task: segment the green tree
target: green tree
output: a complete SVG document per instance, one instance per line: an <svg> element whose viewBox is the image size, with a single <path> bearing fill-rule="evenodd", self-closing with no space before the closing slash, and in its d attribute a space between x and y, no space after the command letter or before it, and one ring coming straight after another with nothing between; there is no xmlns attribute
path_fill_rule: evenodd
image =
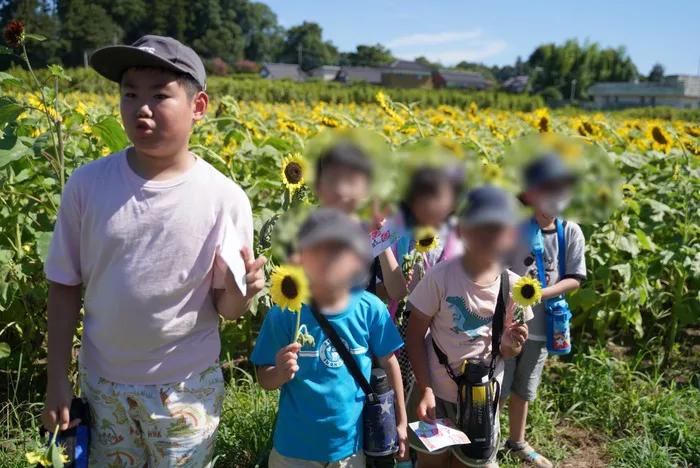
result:
<svg viewBox="0 0 700 468"><path fill-rule="evenodd" d="M242 29L236 22L236 12L235 8L236 0L208 0L188 3L188 23L189 27L186 34L188 44L192 46L194 50L204 57L209 58L217 56L229 63L233 63L243 56L245 45Z"/></svg>
<svg viewBox="0 0 700 468"><path fill-rule="evenodd" d="M64 49L63 62L68 66L81 66L84 62L84 53L90 53L97 48L118 42L122 34L122 29L117 26L102 6L95 4L89 4L79 0L57 0L57 10L60 23L60 34Z"/></svg>
<svg viewBox="0 0 700 468"><path fill-rule="evenodd" d="M301 65L304 70L308 70L323 65L335 65L339 63L340 55L337 48L330 42L324 42L322 38L322 27L316 23L310 22L305 22L301 25L295 26L288 30L278 58L279 61L285 63L298 63L298 57L302 56L302 61Z"/></svg>
<svg viewBox="0 0 700 468"><path fill-rule="evenodd" d="M414 61L435 70L442 68L444 68L442 64L438 62L432 62L424 56L422 56L415 58Z"/></svg>
<svg viewBox="0 0 700 468"><path fill-rule="evenodd" d="M341 54L341 65L345 65L363 67L380 67L391 63L394 59L390 51L380 44L374 45L358 45L355 52L345 53Z"/></svg>
<svg viewBox="0 0 700 468"><path fill-rule="evenodd" d="M652 68L648 76L648 80L652 82L660 82L663 80L665 73L665 69L660 63L656 63Z"/></svg>
<svg viewBox="0 0 700 468"><path fill-rule="evenodd" d="M261 62L274 60L279 53L284 41L284 30L278 23L277 15L265 4L245 0L235 0L234 5L236 13L236 22L241 29L245 41L244 56L250 60Z"/></svg>

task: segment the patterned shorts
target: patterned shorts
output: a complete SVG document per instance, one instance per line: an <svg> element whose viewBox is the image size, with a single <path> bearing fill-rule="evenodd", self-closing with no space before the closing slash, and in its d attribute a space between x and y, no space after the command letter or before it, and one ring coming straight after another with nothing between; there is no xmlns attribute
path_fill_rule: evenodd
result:
<svg viewBox="0 0 700 468"><path fill-rule="evenodd" d="M213 455L222 404L224 396L224 380L218 363L184 382L164 385L129 385L114 383L100 377L89 374L84 367L79 368L82 393L88 400L92 417L90 457L90 466L110 467L210 467Z"/></svg>
<svg viewBox="0 0 700 468"><path fill-rule="evenodd" d="M407 395L415 379L412 367L408 356L407 347L403 346L399 351L398 360L401 372L404 391L404 394ZM400 322L401 323L397 323L397 328L402 339L405 343L408 324L410 315L410 311L406 309Z"/></svg>

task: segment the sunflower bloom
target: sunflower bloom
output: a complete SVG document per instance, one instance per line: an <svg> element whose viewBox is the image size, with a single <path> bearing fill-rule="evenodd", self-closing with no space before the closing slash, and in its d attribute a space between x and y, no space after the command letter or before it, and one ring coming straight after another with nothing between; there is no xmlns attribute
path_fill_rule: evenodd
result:
<svg viewBox="0 0 700 468"><path fill-rule="evenodd" d="M657 124L653 124L648 129L648 138L652 143L653 148L660 151L667 153L671 149L673 142L671 137L665 129Z"/></svg>
<svg viewBox="0 0 700 468"><path fill-rule="evenodd" d="M277 268L271 275L271 288L270 292L273 303L278 306L283 310L288 310L292 312L299 312L304 302L308 300L309 294L309 289L307 280L303 271L300 267L288 265L284 265Z"/></svg>
<svg viewBox="0 0 700 468"><path fill-rule="evenodd" d="M13 21L8 24L4 33L4 38L6 43L11 47L20 47L24 39L24 35L25 33L23 23L19 21Z"/></svg>
<svg viewBox="0 0 700 468"><path fill-rule="evenodd" d="M429 227L429 226L416 229L415 236L415 248L417 252L421 253L425 253L437 248L438 244L438 236L436 231L433 227Z"/></svg>
<svg viewBox="0 0 700 468"><path fill-rule="evenodd" d="M306 166L304 159L297 153L283 158L282 163L281 175L284 185L290 192L294 192L303 186L305 181L304 177Z"/></svg>
<svg viewBox="0 0 700 468"><path fill-rule="evenodd" d="M529 307L536 304L540 301L542 293L540 282L537 280L528 276L523 276L514 284L512 294L513 292L513 299L520 307Z"/></svg>
<svg viewBox="0 0 700 468"><path fill-rule="evenodd" d="M44 466L50 466L52 465L51 461L47 459L43 453L35 452L28 452L24 454L28 463L32 465L40 464Z"/></svg>

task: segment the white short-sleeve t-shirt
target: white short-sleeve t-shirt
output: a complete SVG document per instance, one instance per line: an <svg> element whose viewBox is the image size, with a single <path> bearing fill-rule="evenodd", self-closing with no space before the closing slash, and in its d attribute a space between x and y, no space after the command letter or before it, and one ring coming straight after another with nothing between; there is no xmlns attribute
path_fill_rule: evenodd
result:
<svg viewBox="0 0 700 468"><path fill-rule="evenodd" d="M152 181L141 178L130 168L125 150L82 166L72 174L65 188L45 268L47 279L65 285L81 285L85 286L83 334L80 360L88 371L114 382L129 384L163 384L183 381L215 363L219 355L218 315L211 296L212 288L223 288L227 266L217 254L229 243L236 242L252 248L253 228L251 205L241 188L202 159L196 158L194 165L183 174L165 181Z"/></svg>

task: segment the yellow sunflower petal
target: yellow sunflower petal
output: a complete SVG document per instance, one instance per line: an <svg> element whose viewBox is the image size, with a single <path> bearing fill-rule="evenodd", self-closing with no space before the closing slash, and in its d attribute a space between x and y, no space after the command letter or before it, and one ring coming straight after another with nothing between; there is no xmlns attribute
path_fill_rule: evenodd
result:
<svg viewBox="0 0 700 468"><path fill-rule="evenodd" d="M300 154L296 153L282 159L281 178L285 186L290 192L294 192L303 186L305 182L304 176L306 173L306 163Z"/></svg>

